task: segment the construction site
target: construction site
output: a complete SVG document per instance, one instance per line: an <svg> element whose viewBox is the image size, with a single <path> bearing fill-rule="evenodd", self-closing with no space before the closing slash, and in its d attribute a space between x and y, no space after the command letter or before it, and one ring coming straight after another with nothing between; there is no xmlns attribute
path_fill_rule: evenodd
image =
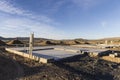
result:
<svg viewBox="0 0 120 80"><path fill-rule="evenodd" d="M120 22L120 0L0 0L0 80L120 80Z"/></svg>
<svg viewBox="0 0 120 80"><path fill-rule="evenodd" d="M18 40L14 40L7 42L7 45L5 45L6 43L2 41L0 42L2 46L1 46L0 50L1 52L0 57L1 55L1 61L4 59L3 63L1 63L2 66L1 65L0 71L1 69L4 73L1 72L0 75L0 79L3 80L57 80L55 79L60 80L119 80L120 78L120 52L118 51L112 50L109 48L114 47L119 47L119 45L109 45L106 40L105 43L106 44L95 44L97 45L89 44L69 45L54 45L38 46L34 46L34 34L31 34L29 40L29 44L27 44L27 45L17 39ZM13 72L12 74L8 74L11 72ZM2 76L5 74L6 74L6 76ZM3 65L5 67L3 68L2 68Z"/></svg>

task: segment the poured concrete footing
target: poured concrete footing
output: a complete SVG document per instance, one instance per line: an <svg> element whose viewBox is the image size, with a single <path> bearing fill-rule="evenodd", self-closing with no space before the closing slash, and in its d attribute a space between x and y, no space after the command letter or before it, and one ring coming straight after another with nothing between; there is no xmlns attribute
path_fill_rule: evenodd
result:
<svg viewBox="0 0 120 80"><path fill-rule="evenodd" d="M40 57L34 55L30 56L29 54L15 50L9 49L10 48L6 48L5 50L12 53L19 55L23 57L24 57L37 61L41 63L46 63L54 61L54 59L48 59Z"/></svg>
<svg viewBox="0 0 120 80"><path fill-rule="evenodd" d="M59 60L64 59L70 57L72 57L78 55L82 55L86 53L89 55L93 56L97 56L108 55L106 54L110 53L110 51L102 49L103 50L99 49L83 48L79 48L68 46L45 46L43 47L34 47L33 51L32 52L32 56L29 55L28 47L11 48L6 48L6 51L19 55L25 57L38 61L42 63L46 63Z"/></svg>
<svg viewBox="0 0 120 80"><path fill-rule="evenodd" d="M33 51L31 52L33 52L32 55L29 55L29 53L26 53L30 51L23 49L25 48L6 48L6 51L19 55L24 57L29 58L42 63L47 63L52 62L56 60L59 60L64 58L71 57L77 55L81 55L81 53L77 53L78 50L74 50L61 48L50 48L53 46L49 47L41 47L37 48L39 47L34 47Z"/></svg>

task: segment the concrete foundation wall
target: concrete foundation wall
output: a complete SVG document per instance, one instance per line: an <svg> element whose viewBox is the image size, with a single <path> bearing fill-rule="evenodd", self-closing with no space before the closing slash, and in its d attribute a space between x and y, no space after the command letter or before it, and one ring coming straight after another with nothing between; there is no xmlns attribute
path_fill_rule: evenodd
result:
<svg viewBox="0 0 120 80"><path fill-rule="evenodd" d="M33 60L38 61L42 63L48 63L51 59L50 60L48 59L43 58L36 56L32 55L34 56L30 56L29 54L22 52L21 52L7 48L5 50L11 53L12 53L25 57ZM53 60L53 59L52 58L52 60Z"/></svg>

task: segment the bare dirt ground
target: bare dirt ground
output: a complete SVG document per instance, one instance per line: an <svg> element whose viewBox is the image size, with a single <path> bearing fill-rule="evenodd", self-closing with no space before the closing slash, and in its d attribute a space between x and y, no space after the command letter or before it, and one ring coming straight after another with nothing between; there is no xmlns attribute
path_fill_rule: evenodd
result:
<svg viewBox="0 0 120 80"><path fill-rule="evenodd" d="M110 62L102 60L99 58L92 58L88 56L76 56L52 63L46 64L39 63L28 59L26 58L21 57L17 55L11 54L6 52L6 54L4 55L8 56L16 61L16 62L20 65L16 67L14 62L9 59L5 59L1 57L0 58L0 80L120 80L120 64ZM5 60L5 62L3 61L1 60ZM20 73L19 75L18 77L18 73ZM8 77L5 76L7 75ZM19 67L19 70L18 68Z"/></svg>
<svg viewBox="0 0 120 80"><path fill-rule="evenodd" d="M17 62L4 54L4 53L0 51L0 80L13 80L18 78L16 77L19 77L23 75L23 70Z"/></svg>

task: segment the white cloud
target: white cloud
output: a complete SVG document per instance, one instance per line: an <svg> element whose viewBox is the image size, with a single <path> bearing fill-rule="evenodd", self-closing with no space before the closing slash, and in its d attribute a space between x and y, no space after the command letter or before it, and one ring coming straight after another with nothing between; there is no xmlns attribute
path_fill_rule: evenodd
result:
<svg viewBox="0 0 120 80"><path fill-rule="evenodd" d="M3 12L10 14L15 14L19 16L27 17L27 18L36 20L41 21L47 23L54 23L54 21L53 20L49 18L44 15L39 15L41 14L37 15L32 12L31 11L22 9L14 4L15 3L9 0L0 0L0 4L1 8L0 6L0 11Z"/></svg>
<svg viewBox="0 0 120 80"><path fill-rule="evenodd" d="M7 35L11 37L20 36L28 36L30 32L35 32L35 35L38 37L50 38L57 39L61 39L65 38L64 33L62 30L59 30L52 25L56 25L58 23L56 22L55 22L51 19L43 15L36 15L31 12L28 11L20 8L19 7L14 5L13 3L8 1L9 0L0 0L0 14L1 16L1 12L8 13L3 15L0 19L1 24L0 22L0 34L4 34L6 37ZM15 14L17 17L9 15L10 16L5 16L8 14ZM22 16L24 17L21 17Z"/></svg>
<svg viewBox="0 0 120 80"><path fill-rule="evenodd" d="M65 35L63 31L56 29L54 26L50 25L40 22L39 22L32 20L24 18L7 18L3 20L1 18L0 20L1 24L0 25L0 34L6 34L12 37L23 36L28 36L30 32L34 32L37 38L38 37L50 38L55 39L61 39L65 38L64 34Z"/></svg>
<svg viewBox="0 0 120 80"><path fill-rule="evenodd" d="M12 14L21 14L19 15L24 14L24 10L17 8L12 4L6 0L0 0L0 7L1 5L0 10L1 11Z"/></svg>

